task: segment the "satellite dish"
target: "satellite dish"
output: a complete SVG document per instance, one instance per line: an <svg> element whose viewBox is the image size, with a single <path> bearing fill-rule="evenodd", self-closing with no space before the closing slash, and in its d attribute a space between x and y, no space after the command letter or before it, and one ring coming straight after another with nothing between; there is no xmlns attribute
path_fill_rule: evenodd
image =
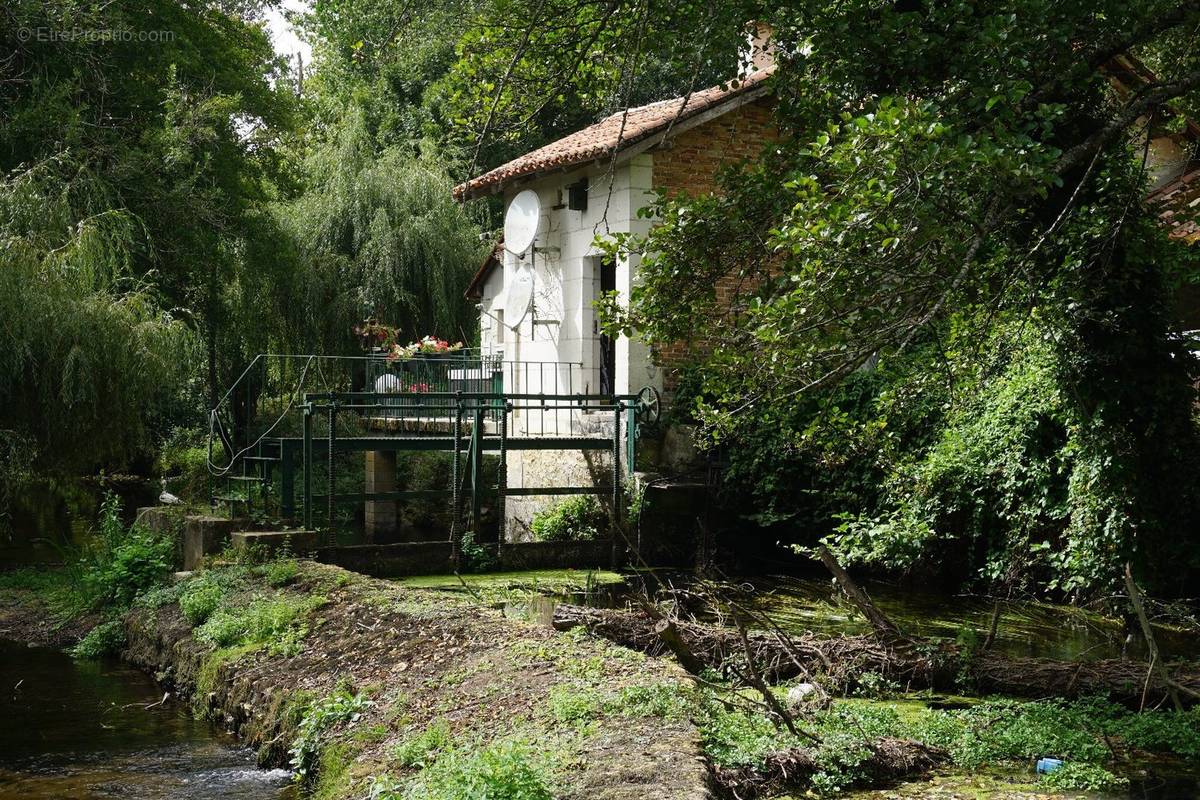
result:
<svg viewBox="0 0 1200 800"><path fill-rule="evenodd" d="M515 331L527 314L533 298L534 282L533 268L518 265L513 271L511 280L505 289L505 311L509 316L505 323Z"/></svg>
<svg viewBox="0 0 1200 800"><path fill-rule="evenodd" d="M507 250L517 256L523 255L534 242L540 219L540 202L537 194L532 190L524 190L515 196L510 203L506 212L504 226L504 245Z"/></svg>

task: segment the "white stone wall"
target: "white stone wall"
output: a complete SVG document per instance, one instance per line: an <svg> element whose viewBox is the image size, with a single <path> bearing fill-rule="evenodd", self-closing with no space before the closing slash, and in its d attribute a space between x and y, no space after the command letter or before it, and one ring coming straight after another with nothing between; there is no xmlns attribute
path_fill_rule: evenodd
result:
<svg viewBox="0 0 1200 800"><path fill-rule="evenodd" d="M652 157L645 153L611 171L601 167L584 168L513 187L506 195L506 201L526 187L537 191L543 208L535 252L520 259L505 251L503 269L496 269L483 285L481 324L483 346L492 352L502 350L506 361L575 364L570 388L575 392L595 393L599 386L599 340L593 306L599 292L600 250L594 246L596 236L614 232L647 233L653 221L637 218L637 211L651 200ZM633 393L646 384L658 384L658 377L646 346L623 339L617 340L616 390L620 393ZM509 327L522 310L505 308L504 287L518 265L533 262L535 274L533 309L516 329L505 330L502 342L497 317L502 316ZM586 176L591 190L587 211L572 211L566 207L566 188ZM637 256L616 264L616 281L618 294L627 301L637 268ZM528 387L513 386L510 391L539 391ZM582 385L576 385L575 375L581 376Z"/></svg>
<svg viewBox="0 0 1200 800"><path fill-rule="evenodd" d="M608 163L586 167L511 187L506 194L506 202L523 189L537 190L542 210L535 253L525 255L523 264L533 263L535 271L533 309L515 330L510 327L500 335L499 315L509 327L522 310L505 307L505 284L518 266L518 258L505 251L503 269L496 269L482 287L481 326L483 347L490 352L502 351L505 362L516 362L506 376L506 392L597 393L600 386L600 342L593 303L599 295L602 251L595 246L596 236L619 232L647 233L654 221L637 217L637 212L652 199L652 155L642 154L610 170ZM509 486L523 487L577 484L589 472L581 452L534 453L510 459ZM647 384L661 387L661 378L646 345L620 337L616 344L615 390L621 394L635 393ZM560 412L556 432L601 435L611 428L610 413ZM509 537L519 537L535 511L559 501L554 497L510 499L506 512ZM626 303L637 275L638 257L620 260L616 266L616 291ZM514 433L535 433L553 426L544 413L513 414ZM567 188L586 176L589 181L588 209L576 212L567 208Z"/></svg>

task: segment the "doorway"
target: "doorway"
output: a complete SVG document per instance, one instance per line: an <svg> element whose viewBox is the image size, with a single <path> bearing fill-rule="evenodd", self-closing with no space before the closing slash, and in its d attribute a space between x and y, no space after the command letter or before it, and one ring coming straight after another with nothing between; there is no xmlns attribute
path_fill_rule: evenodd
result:
<svg viewBox="0 0 1200 800"><path fill-rule="evenodd" d="M600 353L600 394L607 395L615 394L616 382L616 343L614 338L600 331L599 337ZM600 290L601 296L616 290L616 268L615 261L605 260L600 263Z"/></svg>

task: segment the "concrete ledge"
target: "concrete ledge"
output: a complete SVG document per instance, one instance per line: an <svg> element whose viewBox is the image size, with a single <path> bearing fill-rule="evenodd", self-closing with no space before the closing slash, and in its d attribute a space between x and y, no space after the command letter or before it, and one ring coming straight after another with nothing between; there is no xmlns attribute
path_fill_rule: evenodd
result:
<svg viewBox="0 0 1200 800"><path fill-rule="evenodd" d="M374 577L399 577L424 574L443 574L452 570L452 547L449 541L429 541L374 545L356 545L324 547L317 550L317 560Z"/></svg>
<svg viewBox="0 0 1200 800"><path fill-rule="evenodd" d="M306 554L318 549L318 532L309 530L273 531L241 531L232 532L231 543L236 550L256 550L265 555L272 555L284 549L298 555Z"/></svg>
<svg viewBox="0 0 1200 800"><path fill-rule="evenodd" d="M202 515L185 516L183 543L183 570L196 570L205 556L219 553L230 541L232 533L236 530L245 527L245 520Z"/></svg>
<svg viewBox="0 0 1200 800"><path fill-rule="evenodd" d="M204 556L217 553L229 542L231 532L246 527L248 521L204 515L185 515L183 506L154 506L139 508L135 519L137 523L157 533L171 537L175 540L175 566L187 571L196 570Z"/></svg>
<svg viewBox="0 0 1200 800"><path fill-rule="evenodd" d="M316 550L319 561L375 577L391 578L425 574L443 574L453 570L451 544L448 540L374 545L356 545L323 547ZM604 540L576 542L540 542L507 544L502 548L497 569L508 571L561 568L607 568L611 561L611 542Z"/></svg>
<svg viewBox="0 0 1200 800"><path fill-rule="evenodd" d="M185 555L184 538L182 533L184 526L184 509L179 506L151 506L138 508L135 518L135 524L143 526L151 531L163 536L169 537L173 543L173 565L177 570L183 567Z"/></svg>
<svg viewBox="0 0 1200 800"><path fill-rule="evenodd" d="M606 539L595 541L564 541L530 542L507 544L500 551L500 568L505 571L566 568L609 568L612 560L612 542Z"/></svg>

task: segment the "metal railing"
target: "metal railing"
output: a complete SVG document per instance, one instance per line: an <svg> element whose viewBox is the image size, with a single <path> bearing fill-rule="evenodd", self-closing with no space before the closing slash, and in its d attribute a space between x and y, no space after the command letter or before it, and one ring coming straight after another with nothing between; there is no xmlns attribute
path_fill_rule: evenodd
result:
<svg viewBox="0 0 1200 800"><path fill-rule="evenodd" d="M639 414L643 407L640 395L624 395L469 392L457 390L450 392L327 392L306 394L303 401L304 427L300 445L301 503L303 526L313 529L321 505L328 529L339 504L402 500L411 497L445 496L450 499L454 524L450 532L451 542L463 512L462 499L469 494L471 509L469 518L477 530L484 497L492 497L503 507L505 496L589 494L609 495L612 520L620 520L624 475L634 470ZM336 492L335 453L363 451L442 451L452 454L451 485L439 490L360 492L345 494ZM507 484L507 457L510 450L607 450L611 456L609 481L594 485L510 488ZM522 409L543 413L578 413L580 408L605 417L609 423L601 433L586 436L514 435L509 420ZM422 420L446 420L447 424L428 436L339 436L339 415L409 414L417 401ZM294 509L294 465L284 458L284 508ZM484 452L497 456L499 461L496 483L487 486L481 482ZM325 464L325 492L320 492L312 480L318 464ZM315 432L317 421L327 420L323 437Z"/></svg>
<svg viewBox="0 0 1200 800"><path fill-rule="evenodd" d="M245 490L247 512L253 488L261 487L265 511L267 488L280 517L292 519L299 510L306 526L312 527L316 510L322 510L326 528L333 530L335 507L416 497L448 496L457 522L463 493L469 485L471 519L477 526L483 499L536 494L612 494L611 508L620 509L622 474L634 470L638 424L647 408L643 395L596 394L579 363L507 361L475 351L391 359L381 354L354 356L263 354L256 357L210 413L209 472ZM347 457L363 451L442 451L452 456L453 474L448 487L407 492L338 491L334 486L339 469L334 456ZM505 474L509 450L577 450L611 451L613 475L603 485L509 488ZM480 478L484 452L499 459L500 479L488 486ZM217 459L218 445L226 451ZM323 493L313 481L325 484Z"/></svg>
<svg viewBox="0 0 1200 800"><path fill-rule="evenodd" d="M361 411L367 425L386 429L389 423L409 431L438 430L451 424L451 414L433 401L438 393L529 395L514 405L512 435L535 436L604 435L607 428L598 400L586 398L590 383L581 363L564 362L507 361L474 349L441 354L420 355L394 360L381 353L356 356L289 354L261 354L255 357L210 412L210 472L223 477L268 437L300 436L303 422L300 408L305 394L339 392L373 392L381 397L376 406ZM497 400L485 413L485 420L494 426L500 422L501 404ZM578 396L582 398L571 404L538 402L542 397ZM217 444L227 452L217 456Z"/></svg>

